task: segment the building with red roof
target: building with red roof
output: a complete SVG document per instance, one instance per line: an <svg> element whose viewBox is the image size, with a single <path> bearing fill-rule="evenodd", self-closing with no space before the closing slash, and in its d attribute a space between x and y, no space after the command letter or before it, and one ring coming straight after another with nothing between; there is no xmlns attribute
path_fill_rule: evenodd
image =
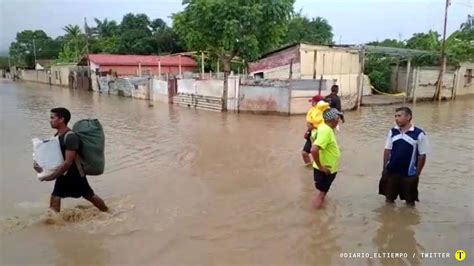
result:
<svg viewBox="0 0 474 266"><path fill-rule="evenodd" d="M191 57L179 55L167 55L163 56L149 55L126 55L104 54L89 54L88 56L84 56L78 64L82 66L88 66L88 58L89 60L91 68L91 71L106 72L119 76L138 75L150 75L165 74L178 74L186 72L193 72L197 65L196 61Z"/></svg>

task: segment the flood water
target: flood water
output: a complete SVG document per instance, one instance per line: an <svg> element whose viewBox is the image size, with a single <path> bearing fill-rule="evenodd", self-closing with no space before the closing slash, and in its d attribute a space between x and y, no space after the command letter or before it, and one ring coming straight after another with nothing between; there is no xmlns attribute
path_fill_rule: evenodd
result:
<svg viewBox="0 0 474 266"><path fill-rule="evenodd" d="M474 99L459 98L455 103L445 102L438 104L420 103L413 107L416 125L424 129L430 139L432 150L420 180L420 200L415 209L408 208L399 200L394 208L385 206L384 198L377 194L385 136L393 121L394 106L367 107L358 112L349 112L338 136L342 154L340 171L331 189L324 209L315 211L310 204L315 191L311 171L303 166L300 155L305 127L304 116L287 117L227 114L193 110L157 103L151 109L145 101L33 84L0 81L1 112L0 117L0 242L0 264L110 265L384 265L462 265L453 259L455 250L462 249L469 253L463 265L473 265L474 227L473 165L474 161ZM44 223L53 182L38 182L32 168L32 137L50 137L54 132L49 126L49 109L59 106L72 110L72 123L78 119L91 117L101 119L106 135L106 174L89 178L92 188L111 206L111 213L100 213L83 200L63 199L62 223L52 224ZM339 258L343 252L408 252L408 258L401 259ZM421 258L419 252L451 252L451 259L435 259Z"/></svg>

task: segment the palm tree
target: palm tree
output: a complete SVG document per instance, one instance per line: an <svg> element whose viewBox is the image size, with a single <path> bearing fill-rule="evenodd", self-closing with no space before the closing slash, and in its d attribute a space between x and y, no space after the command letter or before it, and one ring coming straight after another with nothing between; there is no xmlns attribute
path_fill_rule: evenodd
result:
<svg viewBox="0 0 474 266"><path fill-rule="evenodd" d="M470 15L468 15L467 21L461 24L461 30L468 30L474 28L474 16Z"/></svg>
<svg viewBox="0 0 474 266"><path fill-rule="evenodd" d="M78 38L82 33L80 27L77 25L72 25L70 24L66 26L62 29L66 32L66 37L70 37L72 39Z"/></svg>
<svg viewBox="0 0 474 266"><path fill-rule="evenodd" d="M84 48L85 48L84 39L85 35L81 32L81 28L77 25L73 25L69 24L62 29L66 32L65 39L68 44L73 47L74 51L73 53L76 60L76 61L82 56Z"/></svg>
<svg viewBox="0 0 474 266"><path fill-rule="evenodd" d="M95 30L95 34L96 34L100 37L112 37L117 29L117 24L114 20L110 21L106 18L102 21L96 18L94 20L96 24Z"/></svg>

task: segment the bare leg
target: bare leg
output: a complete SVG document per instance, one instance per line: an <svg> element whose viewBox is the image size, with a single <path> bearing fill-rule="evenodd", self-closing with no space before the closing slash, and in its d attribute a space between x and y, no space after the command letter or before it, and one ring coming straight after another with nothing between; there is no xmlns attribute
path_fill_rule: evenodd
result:
<svg viewBox="0 0 474 266"><path fill-rule="evenodd" d="M307 165L311 163L312 161L310 157L309 153L308 153L304 151L302 153L302 157L305 164Z"/></svg>
<svg viewBox="0 0 474 266"><path fill-rule="evenodd" d="M326 193L324 192L320 192L318 195L317 194L313 200L313 204L316 209L318 209L322 208L325 198Z"/></svg>
<svg viewBox="0 0 474 266"><path fill-rule="evenodd" d="M85 199L89 201L96 207L101 211L103 212L107 212L108 211L108 207L106 206L104 201L98 196L94 194L93 196L84 197Z"/></svg>
<svg viewBox="0 0 474 266"><path fill-rule="evenodd" d="M50 206L49 208L57 213L61 212L60 211L61 203L61 198L56 196L51 196L50 199Z"/></svg>

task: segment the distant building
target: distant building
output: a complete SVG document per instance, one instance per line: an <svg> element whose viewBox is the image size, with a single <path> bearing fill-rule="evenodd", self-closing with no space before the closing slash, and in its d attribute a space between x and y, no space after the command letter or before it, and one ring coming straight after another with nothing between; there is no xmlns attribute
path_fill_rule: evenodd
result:
<svg viewBox="0 0 474 266"><path fill-rule="evenodd" d="M345 96L357 94L358 80L360 73L359 49L345 46L332 46L312 45L300 43L289 45L263 55L260 60L249 64L249 73L256 78L273 79L313 79L334 80L340 87L340 95Z"/></svg>
<svg viewBox="0 0 474 266"><path fill-rule="evenodd" d="M119 76L127 76L154 75L170 73L171 74L178 74L186 72L193 72L197 65L196 61L191 57L175 55L157 56L153 55L149 56L145 55L124 55L102 54L89 54L89 56L84 56L77 65L86 66L88 65L87 59L89 58L91 71L95 72L108 73Z"/></svg>

